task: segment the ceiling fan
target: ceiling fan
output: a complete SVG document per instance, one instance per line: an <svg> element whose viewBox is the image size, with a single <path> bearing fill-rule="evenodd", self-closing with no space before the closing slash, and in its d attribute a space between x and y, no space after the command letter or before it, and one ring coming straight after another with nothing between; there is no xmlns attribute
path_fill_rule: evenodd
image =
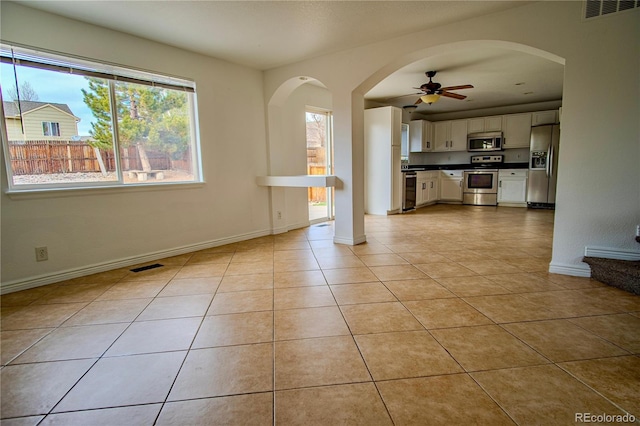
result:
<svg viewBox="0 0 640 426"><path fill-rule="evenodd" d="M461 100L465 99L466 96L450 92L452 90L457 90L473 88L474 86L468 84L456 86L442 87L440 83L434 82L431 79L436 75L437 71L428 71L424 74L429 78L429 82L415 88L422 91L422 93L417 93L423 95L414 103L417 105L424 102L430 104L437 101L440 96Z"/></svg>

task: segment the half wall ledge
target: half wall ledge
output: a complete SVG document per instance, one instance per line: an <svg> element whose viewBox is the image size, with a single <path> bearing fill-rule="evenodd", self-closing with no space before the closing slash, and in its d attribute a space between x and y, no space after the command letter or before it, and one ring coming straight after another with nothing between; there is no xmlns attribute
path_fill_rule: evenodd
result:
<svg viewBox="0 0 640 426"><path fill-rule="evenodd" d="M333 175L298 175L296 176L257 176L256 181L259 186L282 187L336 187L339 181L337 177Z"/></svg>

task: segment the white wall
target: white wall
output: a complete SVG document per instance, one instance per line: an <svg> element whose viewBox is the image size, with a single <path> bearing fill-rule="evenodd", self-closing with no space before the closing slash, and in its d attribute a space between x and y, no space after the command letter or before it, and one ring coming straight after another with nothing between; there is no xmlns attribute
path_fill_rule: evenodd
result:
<svg viewBox="0 0 640 426"><path fill-rule="evenodd" d="M0 35L3 40L193 79L196 83L204 176L207 184L187 189L147 190L24 199L12 199L3 193L1 197L2 269L3 291L66 276L122 260L200 245L214 245L226 241L270 233L269 198L268 189L255 185L255 177L267 173L267 155L262 73L255 70L31 9L12 3L2 2ZM49 261L35 263L35 246L49 246ZM8 186L2 168L3 190Z"/></svg>
<svg viewBox="0 0 640 426"><path fill-rule="evenodd" d="M346 240L364 235L362 212L363 201L357 192L362 190L363 168L357 157L362 151L362 95L389 74L405 65L444 51L450 52L458 46L487 45L507 47L537 55L565 64L565 75L557 205L552 271L578 275L588 274L588 268L581 260L586 244L638 251L634 238L634 225L640 222L640 135L638 121L640 114L639 86L640 30L640 9L586 21L581 18L583 2L572 1L536 2L536 3L432 29L270 70L265 73L267 99L286 81L296 75L310 75L324 82L333 95L334 104L336 152L345 153L336 157L336 174L345 184L344 191L336 191L336 234L343 229L349 234L341 236ZM351 203L347 208L340 203Z"/></svg>

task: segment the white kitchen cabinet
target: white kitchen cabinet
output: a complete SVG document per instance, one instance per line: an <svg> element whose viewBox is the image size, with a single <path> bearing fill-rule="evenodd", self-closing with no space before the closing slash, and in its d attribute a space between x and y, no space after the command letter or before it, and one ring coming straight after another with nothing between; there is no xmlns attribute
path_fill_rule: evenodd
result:
<svg viewBox="0 0 640 426"><path fill-rule="evenodd" d="M417 174L416 204L417 207L419 207L437 202L438 199L439 171L432 172L424 171L419 171Z"/></svg>
<svg viewBox="0 0 640 426"><path fill-rule="evenodd" d="M532 113L532 121L531 126L535 126L547 124L555 124L559 122L558 117L560 112L556 110L550 110L548 111L540 111Z"/></svg>
<svg viewBox="0 0 640 426"><path fill-rule="evenodd" d="M398 213L402 210L402 185L403 181L401 171L401 120L402 112L400 108L390 106L365 110L364 116L365 120L364 132L365 142L365 212L371 214L384 215Z"/></svg>
<svg viewBox="0 0 640 426"><path fill-rule="evenodd" d="M431 124L429 121L421 120L414 120L409 123L410 152L429 152L433 150L433 146Z"/></svg>
<svg viewBox="0 0 640 426"><path fill-rule="evenodd" d="M453 120L451 121L444 121L432 123L433 127L434 152L455 151L467 151L467 120Z"/></svg>
<svg viewBox="0 0 640 426"><path fill-rule="evenodd" d="M529 148L530 144L531 124L532 117L531 113L523 113L521 114L510 114L503 116L503 135L504 139L503 144L503 149L520 148Z"/></svg>
<svg viewBox="0 0 640 426"><path fill-rule="evenodd" d="M528 170L524 169L503 169L499 171L498 178L498 204L502 206L523 207L527 207L526 198L527 186Z"/></svg>
<svg viewBox="0 0 640 426"><path fill-rule="evenodd" d="M462 184L463 180L463 170L451 170L449 171L441 171L440 178L440 191L439 200L445 202L462 202L463 196Z"/></svg>
<svg viewBox="0 0 640 426"><path fill-rule="evenodd" d="M484 132L501 131L503 118L502 116L491 116L487 117L480 117L469 119L467 121L467 134Z"/></svg>

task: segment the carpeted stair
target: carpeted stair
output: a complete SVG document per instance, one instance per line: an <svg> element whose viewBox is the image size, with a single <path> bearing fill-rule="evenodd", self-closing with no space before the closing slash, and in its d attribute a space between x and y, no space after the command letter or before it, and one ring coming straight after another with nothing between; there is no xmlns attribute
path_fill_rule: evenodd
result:
<svg viewBox="0 0 640 426"><path fill-rule="evenodd" d="M590 265L592 278L607 284L635 294L640 296L640 261L619 260L595 257L588 257L586 256L582 258L584 262Z"/></svg>

